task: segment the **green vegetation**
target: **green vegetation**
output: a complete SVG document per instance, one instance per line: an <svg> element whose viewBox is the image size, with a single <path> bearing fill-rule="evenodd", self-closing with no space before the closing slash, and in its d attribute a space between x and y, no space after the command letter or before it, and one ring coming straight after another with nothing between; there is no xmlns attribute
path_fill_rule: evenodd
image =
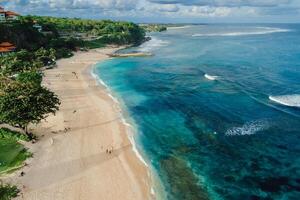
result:
<svg viewBox="0 0 300 200"><path fill-rule="evenodd" d="M45 17L35 16L23 16L17 21L6 23L0 23L0 41L8 41L16 44L18 49L25 49L31 51L35 51L41 47L47 49L54 48L56 58L59 58L72 56L71 52L76 50L78 48L87 48L102 47L108 44L127 45L137 45L141 43L145 40L145 33L144 29L133 23L129 22L116 22L108 20L89 20L66 18ZM42 27L42 32L39 32L34 26L36 23Z"/></svg>
<svg viewBox="0 0 300 200"><path fill-rule="evenodd" d="M20 132L10 130L6 128L0 128L0 138L1 140L4 139L18 141L28 141L26 142L30 141L30 138L26 135L19 133Z"/></svg>
<svg viewBox="0 0 300 200"><path fill-rule="evenodd" d="M84 41L84 45L83 46L88 49L90 49L101 48L105 46L105 44L101 41L103 40L97 39L90 41Z"/></svg>
<svg viewBox="0 0 300 200"><path fill-rule="evenodd" d="M18 196L19 190L16 186L4 185L0 185L0 199L3 200L9 200Z"/></svg>
<svg viewBox="0 0 300 200"><path fill-rule="evenodd" d="M0 150L1 148L0 155L0 174L7 173L8 173L22 166L24 162L27 158L32 156L32 154L25 149L23 145L18 142L18 141L22 140L23 141L29 141L29 138L23 134L3 128L1 128L0 131Z"/></svg>
<svg viewBox="0 0 300 200"><path fill-rule="evenodd" d="M167 26L158 24L145 24L140 26L143 28L145 28L143 29L147 32L162 32L167 30Z"/></svg>
<svg viewBox="0 0 300 200"><path fill-rule="evenodd" d="M30 52L26 50L23 50L16 52L0 57L0 73L3 75L11 76L16 74L19 73L34 70L39 70L41 67L55 64L55 51L56 50L52 49L47 50L43 48L41 48L34 52Z"/></svg>
<svg viewBox="0 0 300 200"><path fill-rule="evenodd" d="M128 44L139 44L144 41L145 34L144 30L137 25L133 23L129 22L116 22L108 20L87 20L75 18L63 18L47 17L31 16L27 16L20 19L26 22L35 21L43 27L44 31L50 31L61 36L77 38L90 40L91 39L96 38L104 44L117 44L121 45Z"/></svg>
<svg viewBox="0 0 300 200"><path fill-rule="evenodd" d="M17 75L16 79L18 82L26 84L26 83L34 85L37 87L40 85L41 85L42 79L42 74L40 72L34 71L30 71L26 72L23 72Z"/></svg>
<svg viewBox="0 0 300 200"><path fill-rule="evenodd" d="M36 50L37 49L42 46L44 46L48 43L50 38L49 39L39 32L34 28L33 29L32 23L19 21L12 21L14 22L4 23L0 23L0 41L7 41L11 42L16 45L18 49Z"/></svg>
<svg viewBox="0 0 300 200"><path fill-rule="evenodd" d="M1 86L0 91L0 121L25 130L25 133L31 136L31 134L27 132L27 126L31 123L39 123L41 120L46 118L47 114L52 113L54 114L59 108L60 101L57 96L46 88L37 83L41 82L40 81L38 75L34 75L34 71L30 73L24 74L23 73L21 81L9 79L1 76L0 81ZM23 80L28 80L24 84Z"/></svg>

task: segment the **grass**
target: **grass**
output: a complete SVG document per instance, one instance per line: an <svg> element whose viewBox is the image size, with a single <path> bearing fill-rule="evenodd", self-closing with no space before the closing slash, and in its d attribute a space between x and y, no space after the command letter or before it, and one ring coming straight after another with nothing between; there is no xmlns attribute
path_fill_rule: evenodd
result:
<svg viewBox="0 0 300 200"><path fill-rule="evenodd" d="M27 141L29 141L29 138L25 135L14 131L8 130L10 129L1 128L0 131L0 150L1 148L0 155L0 175L2 174L11 172L23 166L24 162L27 158L31 157L32 155L23 145L19 143L20 140Z"/></svg>
<svg viewBox="0 0 300 200"><path fill-rule="evenodd" d="M18 196L19 190L16 186L4 185L0 185L0 200L9 200Z"/></svg>

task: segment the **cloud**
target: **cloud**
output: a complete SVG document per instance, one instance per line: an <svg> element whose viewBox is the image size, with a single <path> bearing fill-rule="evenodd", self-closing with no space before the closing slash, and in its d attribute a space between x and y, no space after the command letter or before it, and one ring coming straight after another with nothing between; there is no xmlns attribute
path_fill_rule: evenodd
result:
<svg viewBox="0 0 300 200"><path fill-rule="evenodd" d="M175 12L179 11L179 7L177 5L171 4L163 4L165 5L160 5L158 9L158 11L163 12Z"/></svg>
<svg viewBox="0 0 300 200"><path fill-rule="evenodd" d="M57 9L92 9L90 8L99 9L120 10L128 10L135 9L138 2L138 0L13 0L9 1L5 0L0 1L1 2L11 5L17 6L38 7L44 7L52 9L54 8Z"/></svg>
<svg viewBox="0 0 300 200"><path fill-rule="evenodd" d="M270 19L270 16L292 16L298 22L300 18L300 0L0 0L0 4L8 9L14 10L22 14L46 15L91 18L103 18L124 19L128 19L136 21L140 21L145 18L154 19L161 21L168 21L168 19L186 19L186 21L192 21L210 18L211 19L227 19L240 20L245 19L249 22L249 19L266 18Z"/></svg>

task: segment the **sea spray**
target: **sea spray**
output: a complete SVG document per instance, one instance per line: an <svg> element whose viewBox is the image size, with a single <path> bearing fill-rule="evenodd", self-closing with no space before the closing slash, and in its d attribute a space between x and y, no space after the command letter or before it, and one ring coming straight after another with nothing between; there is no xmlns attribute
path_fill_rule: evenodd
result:
<svg viewBox="0 0 300 200"><path fill-rule="evenodd" d="M267 121L265 120L259 120L255 121L249 122L240 127L234 127L226 131L225 135L229 136L233 136L237 135L241 136L246 135L252 135L257 133L260 131L261 131L265 130L269 128L269 125Z"/></svg>

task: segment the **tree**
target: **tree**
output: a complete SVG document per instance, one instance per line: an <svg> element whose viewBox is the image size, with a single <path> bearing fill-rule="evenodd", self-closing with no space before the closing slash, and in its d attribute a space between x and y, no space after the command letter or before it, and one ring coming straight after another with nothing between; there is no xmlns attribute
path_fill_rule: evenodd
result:
<svg viewBox="0 0 300 200"><path fill-rule="evenodd" d="M54 49L52 48L48 49L50 50L43 49L45 48L42 48L38 49L35 53L34 51L34 56L37 61L43 63L44 66L55 64L55 58L56 60L55 53L56 53Z"/></svg>
<svg viewBox="0 0 300 200"><path fill-rule="evenodd" d="M21 51L14 53L13 53L0 57L0 64L1 74L6 75L13 75L18 73L32 70L36 70L42 67L43 63L35 58L33 54L34 53L29 52L26 50L21 50Z"/></svg>
<svg viewBox="0 0 300 200"><path fill-rule="evenodd" d="M57 96L46 88L39 85L33 84L29 82L23 83L25 82L11 80L2 76L0 79L0 120L2 123L6 123L16 127L22 128L29 137L33 136L28 132L27 128L30 123L36 124L40 122L41 120L46 118L48 114L52 113L53 115L59 108L60 102Z"/></svg>
<svg viewBox="0 0 300 200"><path fill-rule="evenodd" d="M19 190L16 186L12 186L7 184L0 184L0 199L4 200L8 200L14 198L16 198L18 196Z"/></svg>
<svg viewBox="0 0 300 200"><path fill-rule="evenodd" d="M32 84L38 86L40 86L41 85L43 76L41 72L33 71L29 71L27 72L23 72L17 75L16 80L22 83Z"/></svg>

